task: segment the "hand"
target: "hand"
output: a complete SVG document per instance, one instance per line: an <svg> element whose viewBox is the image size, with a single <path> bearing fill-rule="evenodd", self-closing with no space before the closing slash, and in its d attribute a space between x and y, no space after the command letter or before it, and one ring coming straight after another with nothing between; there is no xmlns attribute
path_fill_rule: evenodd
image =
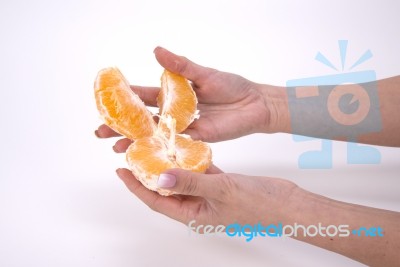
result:
<svg viewBox="0 0 400 267"><path fill-rule="evenodd" d="M160 187L171 189L179 194L166 197L145 188L133 175L128 169L118 169L117 173L126 185L128 189L152 209L187 225L191 220L196 220L196 224L227 225L232 223L247 224L256 224L262 222L263 226L270 223L285 222L289 219L287 214L291 214L289 203L292 197L302 192L296 185L289 181L281 179L265 177L254 177L236 174L229 174L223 173L215 166L210 167L207 174L196 173L180 169L172 169L161 175L158 182Z"/></svg>
<svg viewBox="0 0 400 267"><path fill-rule="evenodd" d="M266 101L267 96L273 88L254 83L240 76L201 66L192 62L184 57L178 56L162 48L157 47L154 52L157 60L163 67L173 72L178 73L190 80L195 91L199 102L198 106L200 118L194 121L184 133L191 135L192 139L214 142L232 139L258 132L274 132L271 121L271 114L270 110L275 110L273 107L273 101ZM132 90L149 106L156 106L156 98L158 94L159 88L155 87L146 87L132 86ZM109 137L119 135L103 124L97 131L96 135L100 137ZM114 149L118 152L124 152L132 141L126 139L122 139L115 144Z"/></svg>
<svg viewBox="0 0 400 267"><path fill-rule="evenodd" d="M159 47L155 49L155 57L163 67L173 72L178 73L190 80L198 98L198 106L200 118L192 123L185 132L193 138L209 142L215 142L232 139L257 132L261 132L269 120L269 110L266 104L259 84L254 83L240 76L201 66L192 62L184 57L178 56L162 48Z"/></svg>

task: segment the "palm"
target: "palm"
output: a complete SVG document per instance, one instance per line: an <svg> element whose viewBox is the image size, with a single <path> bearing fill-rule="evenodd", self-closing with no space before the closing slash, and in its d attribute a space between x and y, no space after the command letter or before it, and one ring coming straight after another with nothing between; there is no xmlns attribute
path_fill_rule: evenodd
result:
<svg viewBox="0 0 400 267"><path fill-rule="evenodd" d="M199 101L198 107L200 117L191 124L186 132L191 135L194 139L199 139L210 142L214 142L231 139L255 132L260 126L260 122L264 122L268 118L268 114L260 92L256 89L256 85L240 76L228 73L213 70L210 75L192 83Z"/></svg>

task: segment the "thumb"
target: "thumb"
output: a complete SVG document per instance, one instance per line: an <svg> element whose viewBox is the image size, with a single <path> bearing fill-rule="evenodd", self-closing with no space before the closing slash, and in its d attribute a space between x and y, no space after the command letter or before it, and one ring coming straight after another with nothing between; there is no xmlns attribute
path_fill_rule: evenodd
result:
<svg viewBox="0 0 400 267"><path fill-rule="evenodd" d="M202 79L209 76L214 70L210 68L207 68L197 64L182 56L179 56L161 47L156 47L154 51L155 56L160 65L171 72L179 74L192 81L197 82Z"/></svg>
<svg viewBox="0 0 400 267"><path fill-rule="evenodd" d="M157 184L160 188L164 188L172 191L178 194L194 196L199 196L207 198L213 198L216 194L215 189L219 187L215 184L219 179L215 178L221 174L205 174L193 172L187 170L179 169L171 169L159 175Z"/></svg>

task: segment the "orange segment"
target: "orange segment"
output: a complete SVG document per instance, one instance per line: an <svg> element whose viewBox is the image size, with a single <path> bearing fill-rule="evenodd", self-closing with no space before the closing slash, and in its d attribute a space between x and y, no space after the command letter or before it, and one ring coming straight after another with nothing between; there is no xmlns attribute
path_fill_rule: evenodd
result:
<svg viewBox="0 0 400 267"><path fill-rule="evenodd" d="M181 76L172 72L165 70L161 78L161 89L157 99L157 103L160 109L160 116L165 117L170 116L176 119L176 132L181 133L193 122L197 107L197 98L188 80ZM165 130L165 126L160 122L160 127Z"/></svg>
<svg viewBox="0 0 400 267"><path fill-rule="evenodd" d="M194 141L187 136L175 135L176 143L172 144L162 136L155 135L155 136L140 139L132 143L127 150L126 155L129 166L133 173L139 181L149 189L158 191L161 195L170 195L172 192L157 187L157 182L159 175L164 171L173 168L180 168L198 172L203 172L209 167L211 160L211 151L208 145L200 141Z"/></svg>
<svg viewBox="0 0 400 267"><path fill-rule="evenodd" d="M155 136L156 137L149 137L140 139L132 143L129 147L126 153L127 162L131 171L140 182L149 189L154 190L158 189L157 182L159 174L166 169L174 168L175 166L168 156L167 149L163 140L159 137ZM166 195L168 191L163 192L160 188L160 193Z"/></svg>
<svg viewBox="0 0 400 267"><path fill-rule="evenodd" d="M156 126L151 114L147 109L145 105L141 100L130 88L129 84L121 73L117 68L107 68L100 71L95 82L95 95L97 107L106 125L108 126L117 132L131 139L136 139L148 136L152 136L156 128Z"/></svg>
<svg viewBox="0 0 400 267"><path fill-rule="evenodd" d="M212 153L210 147L205 143L200 141L196 141L192 140L189 136L185 135L176 135L175 148L176 151L175 156L176 162L179 168L185 169L197 172L205 172L210 165Z"/></svg>

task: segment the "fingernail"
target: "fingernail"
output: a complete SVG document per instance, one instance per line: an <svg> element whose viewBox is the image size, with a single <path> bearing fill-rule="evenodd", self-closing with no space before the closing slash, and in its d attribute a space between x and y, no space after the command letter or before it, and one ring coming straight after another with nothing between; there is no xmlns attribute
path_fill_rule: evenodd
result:
<svg viewBox="0 0 400 267"><path fill-rule="evenodd" d="M165 188L170 188L174 186L175 186L176 182L176 177L174 175L170 174L160 174L157 184L158 184L158 187Z"/></svg>
<svg viewBox="0 0 400 267"><path fill-rule="evenodd" d="M94 130L96 131L94 133L96 137L100 138L100 136L98 132L98 130Z"/></svg>
<svg viewBox="0 0 400 267"><path fill-rule="evenodd" d="M116 169L116 172L119 177L120 175L121 168L117 168L119 169Z"/></svg>
<svg viewBox="0 0 400 267"><path fill-rule="evenodd" d="M119 151L116 147L116 146L115 144L112 148L114 152L119 153Z"/></svg>

